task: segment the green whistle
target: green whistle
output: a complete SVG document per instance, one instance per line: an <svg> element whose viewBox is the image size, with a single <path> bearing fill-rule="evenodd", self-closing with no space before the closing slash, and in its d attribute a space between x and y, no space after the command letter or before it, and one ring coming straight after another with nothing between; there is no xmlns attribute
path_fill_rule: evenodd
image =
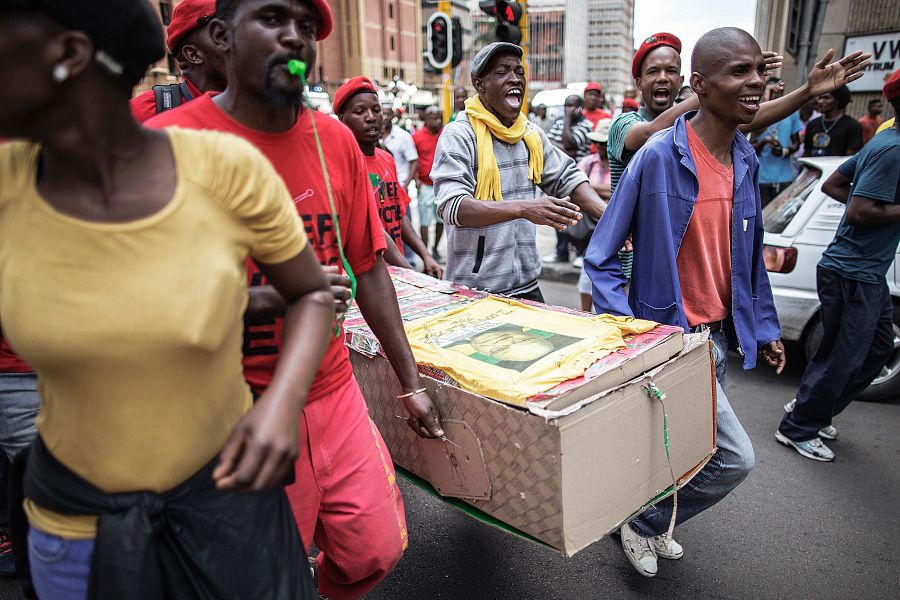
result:
<svg viewBox="0 0 900 600"><path fill-rule="evenodd" d="M307 66L305 62L296 59L292 59L287 62L288 69L290 74L296 77L305 77Z"/></svg>

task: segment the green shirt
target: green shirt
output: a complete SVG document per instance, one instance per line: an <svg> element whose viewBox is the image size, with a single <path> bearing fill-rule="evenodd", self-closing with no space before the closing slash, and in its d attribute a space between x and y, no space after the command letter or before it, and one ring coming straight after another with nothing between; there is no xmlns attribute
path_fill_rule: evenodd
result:
<svg viewBox="0 0 900 600"><path fill-rule="evenodd" d="M639 110L620 114L614 119L610 127L607 148L609 158L611 191L615 192L619 179L636 151L630 151L625 148L625 141L630 128L637 123L654 121L655 115L642 106Z"/></svg>

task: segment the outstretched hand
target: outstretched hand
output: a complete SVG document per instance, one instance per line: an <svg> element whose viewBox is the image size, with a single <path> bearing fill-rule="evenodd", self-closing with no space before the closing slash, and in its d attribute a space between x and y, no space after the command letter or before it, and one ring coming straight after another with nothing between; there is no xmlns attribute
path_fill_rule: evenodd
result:
<svg viewBox="0 0 900 600"><path fill-rule="evenodd" d="M783 66L783 56L771 51L762 52L766 67L765 68L765 75L768 76L773 74L773 72L779 69Z"/></svg>
<svg viewBox="0 0 900 600"><path fill-rule="evenodd" d="M815 97L832 91L863 76L865 67L869 64L872 55L859 50L852 53L837 61L829 63L835 55L835 50L831 48L813 68L809 75L807 85L810 96Z"/></svg>

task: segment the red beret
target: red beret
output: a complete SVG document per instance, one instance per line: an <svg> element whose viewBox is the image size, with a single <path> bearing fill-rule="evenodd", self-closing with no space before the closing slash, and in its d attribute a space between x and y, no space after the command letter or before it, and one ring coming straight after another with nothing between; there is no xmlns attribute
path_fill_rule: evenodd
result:
<svg viewBox="0 0 900 600"><path fill-rule="evenodd" d="M631 108L635 110L639 110L639 105L636 99L632 98L624 98L622 104L622 108Z"/></svg>
<svg viewBox="0 0 900 600"><path fill-rule="evenodd" d="M632 74L635 79L639 78L642 64L647 54L654 49L661 46L668 46L673 48L680 54L682 47L681 40L671 33L661 32L646 38L637 51L634 56L632 64Z"/></svg>
<svg viewBox="0 0 900 600"><path fill-rule="evenodd" d="M317 13L317 31L316 40L321 41L327 38L333 30L333 14L327 0L310 0Z"/></svg>
<svg viewBox="0 0 900 600"><path fill-rule="evenodd" d="M183 0L173 11L171 21L167 28L167 47L173 52L184 36L205 25L215 16L216 0Z"/></svg>
<svg viewBox="0 0 900 600"><path fill-rule="evenodd" d="M342 108L346 101L356 94L363 91L368 92L377 93L377 89L370 79L362 76L358 76L350 79L337 90L334 97L333 106L334 113L340 113Z"/></svg>
<svg viewBox="0 0 900 600"><path fill-rule="evenodd" d="M883 92L888 101L891 102L900 97L900 69L897 69L887 80L883 88Z"/></svg>
<svg viewBox="0 0 900 600"><path fill-rule="evenodd" d="M596 82L589 82L584 89L584 93L593 90L598 92L602 94L603 92L602 88L600 84Z"/></svg>

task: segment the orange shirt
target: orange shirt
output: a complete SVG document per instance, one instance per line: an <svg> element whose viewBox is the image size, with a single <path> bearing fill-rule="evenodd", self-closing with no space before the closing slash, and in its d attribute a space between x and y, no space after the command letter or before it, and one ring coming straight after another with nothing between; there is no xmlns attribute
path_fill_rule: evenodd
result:
<svg viewBox="0 0 900 600"><path fill-rule="evenodd" d="M733 167L725 167L709 152L688 121L687 128L689 147L694 161L699 183L699 188L692 215L679 249L676 261L686 317L690 326L724 320L731 312L731 226L733 207Z"/></svg>

